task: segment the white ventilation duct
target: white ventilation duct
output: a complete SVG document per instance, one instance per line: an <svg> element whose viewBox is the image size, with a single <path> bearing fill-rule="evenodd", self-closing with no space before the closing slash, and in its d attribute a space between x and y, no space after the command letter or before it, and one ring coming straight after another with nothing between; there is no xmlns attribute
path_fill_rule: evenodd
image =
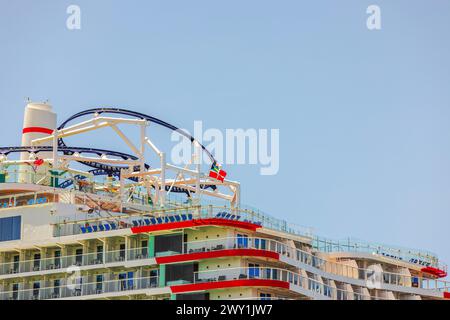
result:
<svg viewBox="0 0 450 320"><path fill-rule="evenodd" d="M30 102L25 107L23 127L22 140L21 146L31 146L32 140L50 136L56 128L57 117L48 103L38 103ZM36 175L34 175L33 169L30 167L22 166L19 176L19 182L37 182L36 179L39 179L39 176L45 174L45 169L40 168L36 168ZM40 159L45 159L52 158L52 152L40 152L34 156ZM21 160L30 161L31 165L36 159L30 159L30 155L26 153L21 153ZM39 145L51 146L53 142L49 141ZM22 172L26 170L29 172Z"/></svg>

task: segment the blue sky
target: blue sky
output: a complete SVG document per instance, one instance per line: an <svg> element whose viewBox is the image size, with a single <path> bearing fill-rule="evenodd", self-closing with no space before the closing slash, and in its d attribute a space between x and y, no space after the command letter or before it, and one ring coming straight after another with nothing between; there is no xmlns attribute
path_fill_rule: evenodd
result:
<svg viewBox="0 0 450 320"><path fill-rule="evenodd" d="M231 166L226 168L231 178L242 182L244 202L295 223L314 227L317 233L335 238L350 236L366 240L429 249L449 262L450 188L450 59L450 3L444 0L428 1L385 0L257 1L81 1L10 1L0 0L0 108L4 119L0 127L1 145L19 145L25 97L39 100L50 99L61 121L75 112L95 106L114 106L128 108L159 117L181 127L192 128L194 120L203 120L204 126L211 128L280 128L280 172L274 176L260 176L258 166ZM369 31L366 27L366 9L372 3L381 7L382 31ZM66 7L75 3L81 7L81 30L69 31L66 27ZM105 134L90 138L92 146L115 147Z"/></svg>

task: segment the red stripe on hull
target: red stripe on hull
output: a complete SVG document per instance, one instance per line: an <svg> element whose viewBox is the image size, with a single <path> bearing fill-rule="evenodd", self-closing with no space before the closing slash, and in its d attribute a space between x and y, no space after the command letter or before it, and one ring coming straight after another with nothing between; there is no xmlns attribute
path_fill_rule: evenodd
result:
<svg viewBox="0 0 450 320"><path fill-rule="evenodd" d="M274 287L286 289L289 289L289 283L284 281L277 280L257 279L243 279L239 280L234 280L214 282L209 282L201 283L170 286L172 293L178 293L207 290L227 288L236 287L240 287L244 286L249 287L253 286L260 287Z"/></svg>
<svg viewBox="0 0 450 320"><path fill-rule="evenodd" d="M208 218L206 219L197 219L186 221L178 222L174 222L164 223L146 226L134 227L131 228L132 233L136 234L138 233L168 230L186 228L192 227L213 225L218 226L226 226L256 231L256 229L260 228L261 226L252 223L240 221L236 221L224 219L212 218Z"/></svg>
<svg viewBox="0 0 450 320"><path fill-rule="evenodd" d="M52 134L53 132L53 130L47 128L41 127L26 127L28 128L23 128L23 134L28 133L35 133Z"/></svg>
<svg viewBox="0 0 450 320"><path fill-rule="evenodd" d="M216 258L220 257L239 256L243 256L264 257L279 260L279 253L264 250L250 249L227 249L225 250L221 250L206 252L200 252L192 253L161 257L156 257L156 262L159 264L163 264L179 262L192 261L196 260Z"/></svg>
<svg viewBox="0 0 450 320"><path fill-rule="evenodd" d="M445 299L450 299L450 292L444 292L443 294Z"/></svg>

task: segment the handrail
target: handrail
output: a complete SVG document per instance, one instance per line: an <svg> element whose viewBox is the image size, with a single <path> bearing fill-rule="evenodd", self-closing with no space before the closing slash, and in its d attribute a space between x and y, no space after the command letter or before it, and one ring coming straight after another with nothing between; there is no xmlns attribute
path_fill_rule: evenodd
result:
<svg viewBox="0 0 450 320"><path fill-rule="evenodd" d="M385 245L381 244L370 243L362 241L349 239L341 240L330 240L325 238L315 237L313 240L313 248L322 252L364 252L381 254L389 258L392 258L406 262L418 264L424 266L434 266L438 267L439 263L436 255L431 252ZM447 266L440 266L445 270ZM418 262L411 262L416 260Z"/></svg>
<svg viewBox="0 0 450 320"><path fill-rule="evenodd" d="M111 186L112 182L108 181L104 178L102 179L97 176L93 176L88 172L84 173L87 180L81 179L74 177L78 174L74 174L68 171L60 174L51 173L51 168L45 167L46 171L36 171L29 167L29 165L25 163L12 165L7 165L7 168L2 168L2 164L0 162L0 173L6 175L5 183L25 183L19 180L19 176L26 174L30 179L31 183L54 188L58 188L56 181L66 180L74 182L78 182L81 180L89 182L92 188L88 189L93 192L97 187ZM62 190L70 190L74 188L64 189Z"/></svg>
<svg viewBox="0 0 450 320"><path fill-rule="evenodd" d="M323 271L353 279L368 280L373 276L375 270L360 268L356 268L343 263L328 261L318 257L313 254L291 246L273 239L256 237L225 237L216 239L199 240L184 242L182 246L182 252L172 254L184 254L189 253L215 251L229 249L255 249L275 252ZM6 262L0 264L0 274L8 274L7 270L13 270L16 264L19 268L18 273L57 269L69 267L75 263L77 259L82 261L78 265L88 265L103 264L121 261L129 261L149 258L147 247L139 247L122 250L114 250L102 252L98 252L84 253L80 255L69 255L57 257L52 257L39 259L39 267L35 271L33 267L37 260L32 259L18 262ZM384 283L397 285L407 287L413 287L413 283L417 283L418 287L423 289L438 290L444 290L450 286L450 282L436 279L430 279L386 271L378 274ZM55 266L55 259L58 259L60 266Z"/></svg>
<svg viewBox="0 0 450 320"><path fill-rule="evenodd" d="M6 262L0 263L0 275L26 273L40 271L45 271L59 269L64 269L74 265L79 266L85 266L110 263L129 260L138 260L148 258L148 247L139 247L137 248L130 248L123 250L112 250L108 251L84 253L79 255L74 254L55 257L49 257L37 259L32 259L15 262ZM55 265L55 261L60 263L59 265ZM38 265L34 266L36 262ZM18 270L15 269L17 265Z"/></svg>
<svg viewBox="0 0 450 320"><path fill-rule="evenodd" d="M190 210L186 208L173 208L166 211L156 211L162 216L170 217L178 212L179 213L192 212L194 218L215 218L219 212L223 211L224 207L210 206L205 207L201 206L193 208ZM236 215L240 215L241 220L257 223L261 223L266 228L282 231L276 226L270 225L264 225L264 221L258 219L250 212L239 209L234 209L234 211L229 211ZM143 214L138 214L134 215L128 215L123 217L123 221L126 221L125 226L120 228L127 228L131 227L131 220L142 220L149 217L147 217ZM53 224L56 226L61 225L83 223L99 223L112 219L100 218L95 219L81 220L71 222L65 222L61 224ZM307 237L311 235L306 231L291 232L291 233ZM312 246L320 251L324 251L319 248L314 243L319 238L314 238ZM68 235L76 234L74 230L70 230ZM418 264L413 261L406 261L413 264ZM60 236L67 235L63 233L58 235ZM411 257L417 257L412 254ZM438 260L435 257L433 261ZM396 257L388 257L394 259ZM166 213L171 212L171 215ZM281 230L285 232L287 230ZM77 232L81 234L81 231Z"/></svg>
<svg viewBox="0 0 450 320"><path fill-rule="evenodd" d="M283 220L272 217L266 214L252 209L238 208L230 208L225 206L207 205L203 205L193 206L184 204L180 202L173 202L174 207L159 209L143 204L149 208L147 212L142 211L135 214L113 213L110 219L102 217L97 218L77 219L72 221L71 217L57 217L58 221L52 225L56 227L63 225L85 223L93 223L115 219L132 219L138 217L142 218L146 215L150 214L155 216L186 211L191 212L196 216L202 218L215 217L215 214L221 211L226 211L237 215L241 215L243 219L256 223L260 223L264 227L274 230L305 237L312 240L313 247L320 251L325 252L347 251L354 252L373 252L379 251L386 254L387 257L396 259L402 261L407 260L407 262L422 265L429 265L447 270L446 265L440 265L437 256L431 252L381 245L351 241L341 242L313 236L311 228L293 225ZM66 194L73 195L75 200L71 200L70 197L65 197L64 201L71 201L75 204L91 203L93 201L102 201L116 203L118 208L143 201L128 202L122 203L117 197L107 193L93 194L88 196L86 192L70 189L51 188L43 191L21 193L0 197L0 206L2 199L9 199L7 207L10 207L9 203L17 204L16 199L22 197L34 197L33 201L27 203L26 205L32 205L44 203L59 202L56 195L62 195ZM38 195L53 193L53 199L44 199L41 203L37 203ZM77 234L73 229L71 234Z"/></svg>
<svg viewBox="0 0 450 320"><path fill-rule="evenodd" d="M292 298L288 298L275 296L267 297L260 297L254 296L256 297L244 297L234 298L228 299L234 301L251 300L272 301L273 300L295 300Z"/></svg>
<svg viewBox="0 0 450 320"><path fill-rule="evenodd" d="M210 243L203 248L213 251L214 247L221 244L225 247L222 249L227 249L226 244L236 245L236 240L247 241L248 244L242 247L276 252L287 257L311 266L315 268L332 274L341 275L350 278L363 280L367 281L374 275L375 271L370 269L358 268L342 263L329 261L316 256L311 253L286 244L273 239L254 237L241 238L237 237L226 237L224 238L192 241L187 243L188 252L194 244ZM450 282L442 280L434 279L383 271L379 275L385 283L408 287L413 287L414 282L423 289L431 289L440 290L443 288L450 287Z"/></svg>
<svg viewBox="0 0 450 320"><path fill-rule="evenodd" d="M257 280L274 280L286 282L293 285L298 286L309 291L317 293L324 298L335 298L339 300L347 300L345 299L338 299L343 297L343 293L350 293L361 297L372 298L377 298L336 288L311 278L304 276L298 272L294 272L286 269L273 267L236 267L234 268L229 268L210 270L205 270L194 272L194 284L209 282L217 282L248 279L247 280L259 279ZM202 276L206 274L206 277Z"/></svg>
<svg viewBox="0 0 450 320"><path fill-rule="evenodd" d="M17 300L29 300L25 298L37 300L54 299L83 296L97 294L111 293L125 291L133 291L158 287L159 283L159 279L158 276L151 276L147 277L140 277L128 279L124 279L104 280L100 282L95 282L64 284L56 287L54 286L49 286L42 288L21 289L16 291L12 290L0 292L0 300L6 300L11 299L15 300L13 296L17 295ZM84 278L82 278L75 279L75 281Z"/></svg>
<svg viewBox="0 0 450 320"><path fill-rule="evenodd" d="M274 223L273 220L267 219L261 219L261 215L248 210L236 208L231 208L224 206L211 206L213 205L204 206L198 205L200 206L182 207L170 208L161 210L157 210L133 214L129 214L121 216L116 216L117 219L121 219L131 225L131 220L138 219L142 220L150 215L151 216L171 216L169 213L175 215L178 213L189 213L193 214L194 218L216 218L218 213L225 212L239 217L239 221L246 221L259 224L269 229L289 233L298 236L306 237L308 239L312 238L312 233L307 227L295 226L295 228L282 223ZM102 217L91 219L80 219L73 222L60 216L60 220L65 219L66 221L52 224L55 226L72 224L93 223L102 223L100 222L111 220L111 218ZM62 234L58 236L73 235L74 233L69 234Z"/></svg>

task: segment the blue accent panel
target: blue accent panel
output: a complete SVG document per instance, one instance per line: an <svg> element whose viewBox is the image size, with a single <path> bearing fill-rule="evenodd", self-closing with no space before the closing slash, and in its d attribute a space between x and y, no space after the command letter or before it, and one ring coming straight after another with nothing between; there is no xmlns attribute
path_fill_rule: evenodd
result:
<svg viewBox="0 0 450 320"><path fill-rule="evenodd" d="M16 216L12 217L0 218L0 241L4 241L19 240L21 237L21 216Z"/></svg>

